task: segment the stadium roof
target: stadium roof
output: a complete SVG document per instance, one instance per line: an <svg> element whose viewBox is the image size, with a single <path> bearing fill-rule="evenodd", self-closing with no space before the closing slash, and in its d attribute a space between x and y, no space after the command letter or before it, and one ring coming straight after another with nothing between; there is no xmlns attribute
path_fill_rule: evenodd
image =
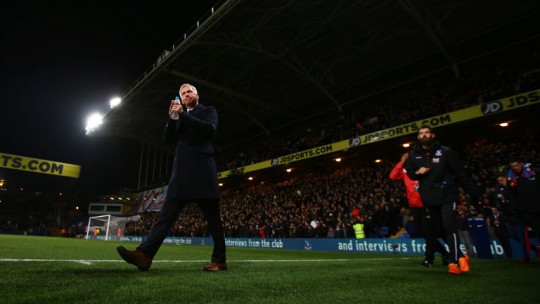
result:
<svg viewBox="0 0 540 304"><path fill-rule="evenodd" d="M540 1L534 0L501 1L485 0L472 1L462 0L447 1L417 0L386 1L382 0L351 1L347 0L288 0L256 1L224 0L187 33L179 33L180 39L157 59L152 68L136 81L123 97L123 104L106 115L100 134L127 137L157 146L161 145L160 137L167 115L168 102L177 95L179 84L187 82L194 84L199 90L201 103L217 107L219 115L218 142L222 145L233 144L258 136L275 132L286 132L286 128L310 118L341 112L377 94L426 76L443 71L458 75L461 64L514 45L540 37L538 24Z"/></svg>

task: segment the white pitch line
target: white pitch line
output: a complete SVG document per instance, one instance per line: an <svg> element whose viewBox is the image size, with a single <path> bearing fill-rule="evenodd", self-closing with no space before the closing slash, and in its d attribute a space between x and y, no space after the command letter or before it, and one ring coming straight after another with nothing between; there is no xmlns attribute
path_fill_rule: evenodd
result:
<svg viewBox="0 0 540 304"><path fill-rule="evenodd" d="M297 259L295 260L291 259L283 260L285 259L263 260L229 260L228 263L281 263L288 262L286 263L301 262L339 262L362 261L372 261L395 260L407 260L412 258L403 257L401 258L381 258L359 259ZM77 263L87 265L91 265L95 263L124 263L124 261L119 259L115 260L95 260L73 259L20 259L0 258L0 263L3 262L64 262ZM154 260L153 263L203 263L208 262L208 260Z"/></svg>

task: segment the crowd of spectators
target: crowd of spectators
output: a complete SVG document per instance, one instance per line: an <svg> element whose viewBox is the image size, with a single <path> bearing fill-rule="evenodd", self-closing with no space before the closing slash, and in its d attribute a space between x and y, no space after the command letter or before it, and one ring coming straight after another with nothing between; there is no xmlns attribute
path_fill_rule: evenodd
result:
<svg viewBox="0 0 540 304"><path fill-rule="evenodd" d="M18 210L14 210L5 208L1 208L0 219L0 233L5 234L14 234L37 235L43 236L48 234L48 230L47 226L45 222L41 216L35 212L31 212Z"/></svg>
<svg viewBox="0 0 540 304"><path fill-rule="evenodd" d="M362 160L359 156L352 166L316 172L302 176L297 176L275 184L258 184L247 188L222 191L222 214L227 237L285 238L289 237L308 238L355 238L352 225L359 219L352 215L356 213L361 214L366 237L388 237L401 233L408 225L410 214L407 204L403 183L389 180L388 175L397 160L384 160L378 163ZM467 144L460 149L465 166L483 192L484 204L488 210L490 192L494 190L497 175L508 171L507 157L511 153L518 153L525 159L535 164L540 164L539 133L535 130L529 130L522 132L518 142L493 142L482 140ZM204 218L195 205L191 205L180 217L172 231L170 236L195 237L206 236ZM128 222L125 233L135 235L147 235L157 213L143 213L139 222ZM466 208L468 216L475 216L480 210L476 210L469 198L464 192L460 197L461 208Z"/></svg>

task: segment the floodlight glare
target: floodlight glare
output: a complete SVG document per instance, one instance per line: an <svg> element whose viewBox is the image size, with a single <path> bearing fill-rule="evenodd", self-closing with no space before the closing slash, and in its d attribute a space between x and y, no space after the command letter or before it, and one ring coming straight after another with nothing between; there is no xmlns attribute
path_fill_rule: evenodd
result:
<svg viewBox="0 0 540 304"><path fill-rule="evenodd" d="M87 120L87 124L85 129L87 135L89 134L99 127L102 123L103 115L102 115L98 113L94 113L90 115Z"/></svg>
<svg viewBox="0 0 540 304"><path fill-rule="evenodd" d="M120 97L115 97L110 100L110 105L111 109L112 109L118 106L119 104L120 106L121 101L122 101Z"/></svg>

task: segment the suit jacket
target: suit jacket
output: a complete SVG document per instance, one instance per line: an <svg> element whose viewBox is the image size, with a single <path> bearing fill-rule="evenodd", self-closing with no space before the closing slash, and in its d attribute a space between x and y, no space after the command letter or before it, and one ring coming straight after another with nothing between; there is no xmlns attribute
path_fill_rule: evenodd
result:
<svg viewBox="0 0 540 304"><path fill-rule="evenodd" d="M180 116L179 120L169 120L165 128L163 138L166 143L176 143L175 157L167 194L167 197L174 198L184 201L219 200L219 195L217 177L217 168L214 156L215 152L215 148L212 142L212 137L217 128L218 120L216 108L199 104L189 112L185 112Z"/></svg>

